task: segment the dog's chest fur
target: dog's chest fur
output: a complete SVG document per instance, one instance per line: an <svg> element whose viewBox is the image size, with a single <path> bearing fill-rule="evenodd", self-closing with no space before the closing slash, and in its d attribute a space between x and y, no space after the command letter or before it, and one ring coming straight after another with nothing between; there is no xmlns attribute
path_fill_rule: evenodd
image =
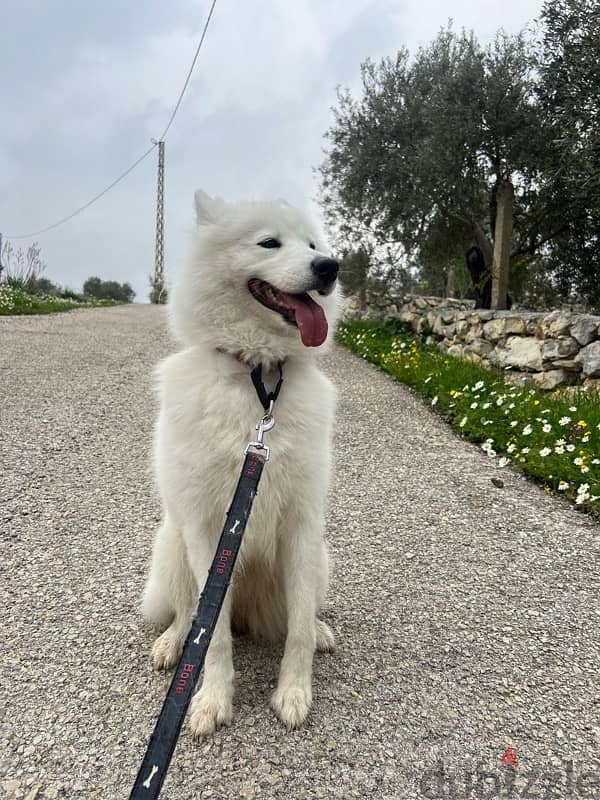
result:
<svg viewBox="0 0 600 800"><path fill-rule="evenodd" d="M236 362L231 356L193 347L167 358L159 368L161 407L157 430L155 457L160 488L175 519L196 519L206 535L218 538L239 474L246 445L256 438L255 426L264 413L250 378L250 369ZM297 504L321 506L327 489L333 401L331 384L311 362L298 359L286 362L283 367L284 383L274 409L275 427L265 435L265 442L271 449L271 457L265 468L245 538L243 552L271 560L274 556L278 529ZM264 372L263 378L268 389L274 387L279 373Z"/></svg>

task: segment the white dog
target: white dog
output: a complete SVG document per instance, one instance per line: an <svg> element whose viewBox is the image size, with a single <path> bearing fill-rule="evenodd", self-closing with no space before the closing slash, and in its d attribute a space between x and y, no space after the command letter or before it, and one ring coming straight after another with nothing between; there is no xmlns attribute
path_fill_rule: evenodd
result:
<svg viewBox="0 0 600 800"><path fill-rule="evenodd" d="M177 664L214 553L239 474L246 444L256 438L255 425L264 413L250 378L251 367L262 363L264 384L273 389L282 364L284 382L273 412L276 424L267 437L271 452L247 528L232 581L206 659L203 682L191 705L191 727L195 737L204 737L232 720L234 684L231 627L260 636L285 639L285 649L272 707L289 729L300 725L306 717L312 701L311 679L314 650L333 650L334 638L330 628L316 616L328 586L328 557L324 538L326 497L329 485L334 388L317 367L314 359L331 338L339 307L338 267L320 233L301 213L282 202L229 204L198 191L195 197L198 227L190 260L172 293L171 321L183 349L163 361L159 368L161 407L156 431L155 454L156 473L165 516L155 540L151 567L143 599L143 612L150 621L168 627L153 645L152 660L158 670Z"/></svg>

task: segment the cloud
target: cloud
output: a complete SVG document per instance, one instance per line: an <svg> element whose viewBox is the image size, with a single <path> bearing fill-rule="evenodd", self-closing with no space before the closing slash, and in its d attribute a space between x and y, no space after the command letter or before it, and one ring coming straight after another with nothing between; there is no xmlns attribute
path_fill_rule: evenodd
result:
<svg viewBox="0 0 600 800"><path fill-rule="evenodd" d="M322 160L323 135L330 123L337 84L359 89L359 63L369 56L376 60L406 45L412 50L428 42L447 21L450 9L440 0L306 0L294 4L283 0L266 0L262 4L219 1L188 92L167 140L166 203L166 273L182 256L192 221L192 193L198 185L227 197L276 196L305 207L318 190L312 169ZM148 0L142 5L107 0L102 4L75 5L69 0L9 0L3 16L3 68L0 79L4 113L0 163L0 231L16 234L49 224L90 199L141 153L166 125L196 47L209 5L208 0ZM92 274L133 282L140 300L147 296L147 277L153 268L155 180L155 159L152 155L127 180L88 210L64 226L39 238L49 277L77 288ZM474 27L481 39L489 39L500 25L515 32L540 12L541 0L509 0L501 5L489 0L480 3L454 2L451 9L455 27Z"/></svg>

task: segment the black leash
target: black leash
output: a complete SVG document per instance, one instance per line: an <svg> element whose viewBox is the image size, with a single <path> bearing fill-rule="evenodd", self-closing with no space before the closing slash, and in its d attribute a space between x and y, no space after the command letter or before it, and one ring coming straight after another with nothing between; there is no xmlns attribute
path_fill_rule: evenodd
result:
<svg viewBox="0 0 600 800"><path fill-rule="evenodd" d="M269 448L263 444L263 434L273 427L272 407L279 394L283 380L281 364L279 364L280 376L275 391L268 393L262 381L262 370L260 365L252 371L252 381L266 412L257 427L257 441L248 444L242 470L211 567L199 603L198 608L176 669L132 790L128 800L156 800L159 796L181 729L188 706L197 683L228 587L263 469L269 457Z"/></svg>
<svg viewBox="0 0 600 800"><path fill-rule="evenodd" d="M268 411L271 406L277 399L283 383L282 363L278 362L279 375L279 379L273 391L268 393L262 379L262 364L258 364L251 372L251 378L256 391L265 411Z"/></svg>

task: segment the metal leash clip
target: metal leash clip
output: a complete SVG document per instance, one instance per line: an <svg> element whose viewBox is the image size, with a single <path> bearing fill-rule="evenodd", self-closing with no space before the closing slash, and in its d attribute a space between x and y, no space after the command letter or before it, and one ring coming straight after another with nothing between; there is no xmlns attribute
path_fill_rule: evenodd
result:
<svg viewBox="0 0 600 800"><path fill-rule="evenodd" d="M257 434L257 440L248 444L245 450L246 455L251 448L262 451L265 453L265 461L269 461L270 448L264 444L263 439L265 433L273 428L275 423L273 416L272 417L273 400L270 401L269 407L262 419L255 427Z"/></svg>

